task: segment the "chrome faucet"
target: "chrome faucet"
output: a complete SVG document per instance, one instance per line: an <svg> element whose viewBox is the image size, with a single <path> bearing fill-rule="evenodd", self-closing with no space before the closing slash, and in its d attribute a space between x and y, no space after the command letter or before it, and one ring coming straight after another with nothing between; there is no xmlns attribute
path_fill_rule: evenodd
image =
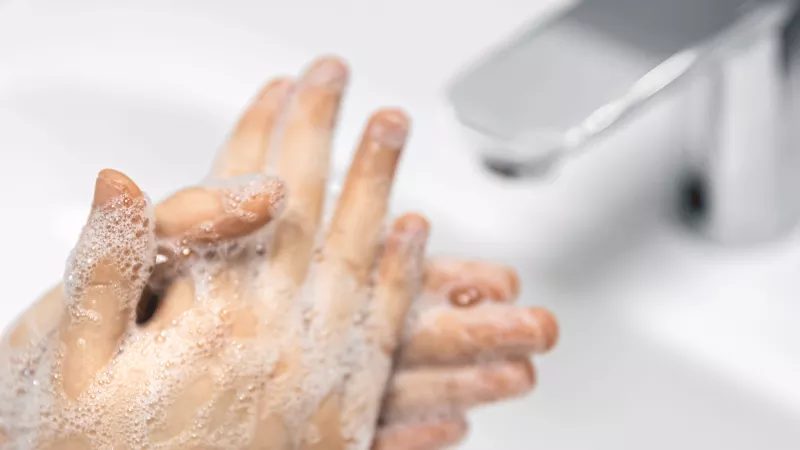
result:
<svg viewBox="0 0 800 450"><path fill-rule="evenodd" d="M795 76L800 66L800 8L797 1L763 0L587 0L563 8L459 75L449 88L448 96L459 122L481 143L481 154L487 166L503 176L532 177L586 148L639 113L663 93L674 88L684 102L680 112L684 125L685 161L682 188L686 221L709 237L725 243L751 243L776 237L794 227L800 214L800 140L793 133L799 127L794 110L800 85Z"/></svg>

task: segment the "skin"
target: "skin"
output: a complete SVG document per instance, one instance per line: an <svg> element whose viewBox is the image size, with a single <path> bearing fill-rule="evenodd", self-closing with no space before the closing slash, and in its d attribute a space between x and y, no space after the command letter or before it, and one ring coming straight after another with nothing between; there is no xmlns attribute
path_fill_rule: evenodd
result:
<svg viewBox="0 0 800 450"><path fill-rule="evenodd" d="M220 345L196 355L195 364L220 369L219 359L235 345L254 351L278 348L269 376L241 370L224 389L254 387L252 422L257 431L246 449L338 449L353 448L433 450L456 444L468 432L464 414L472 407L521 395L533 389L536 377L529 355L551 350L559 331L553 316L543 309L514 306L520 289L514 270L486 262L424 257L429 223L416 213L399 216L385 234L384 230L392 181L410 125L403 111L389 109L378 111L369 119L329 225L322 224L331 142L349 71L336 57L316 60L297 81L281 78L268 83L247 108L212 170L211 178L235 183L241 175L278 173L280 180L261 175L257 190L231 212L229 189L203 186L184 189L152 208L152 222L142 237L141 269L166 289L160 303L147 323L134 323L144 284L122 276L122 257L111 252L88 274L87 287L78 295L59 286L42 297L7 333L0 348L0 360L34 345L64 349L52 370L61 375L55 394L67 405L79 404L111 367L159 367L167 356L151 355L152 341L198 329L190 319L209 311L222 318L214 328L221 334ZM173 390L165 419L144 433L155 442L169 442L185 433L198 409L213 404L211 423L226 423L228 392L199 374L191 382ZM124 201L144 217L149 208L138 185L121 173L108 170L97 176L93 212ZM201 269L204 251L223 252L246 235L258 238L245 243L245 251L209 272ZM35 448L91 449L91 440L79 435L50 436ZM275 400L302 390L314 372L333 373L298 405L279 405ZM128 388L142 383L133 370L111 383L126 393L116 398L132 401L140 395ZM13 418L0 409L0 449L13 433ZM96 310L106 321L80 321L80 310ZM210 281L214 295L200 294L201 279ZM343 371L339 355L355 358L356 364ZM192 336L186 343L207 342L208 336ZM143 356L126 360L140 346ZM122 342L126 352L116 351Z"/></svg>

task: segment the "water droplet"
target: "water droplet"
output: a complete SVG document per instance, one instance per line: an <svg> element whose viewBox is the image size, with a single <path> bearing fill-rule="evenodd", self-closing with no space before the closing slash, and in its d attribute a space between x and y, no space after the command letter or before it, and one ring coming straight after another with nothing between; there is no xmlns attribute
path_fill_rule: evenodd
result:
<svg viewBox="0 0 800 450"><path fill-rule="evenodd" d="M464 287L457 287L450 291L449 298L451 304L458 307L470 307L479 303L483 298L483 296L477 288L473 286L468 286Z"/></svg>
<svg viewBox="0 0 800 450"><path fill-rule="evenodd" d="M155 262L157 265L162 264L163 264L169 261L169 258L165 255L161 253L160 253L156 255L156 258Z"/></svg>

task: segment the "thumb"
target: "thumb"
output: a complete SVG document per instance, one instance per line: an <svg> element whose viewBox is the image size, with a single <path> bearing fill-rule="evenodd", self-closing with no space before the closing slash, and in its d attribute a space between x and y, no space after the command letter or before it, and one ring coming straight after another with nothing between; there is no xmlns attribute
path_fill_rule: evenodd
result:
<svg viewBox="0 0 800 450"><path fill-rule="evenodd" d="M59 329L64 351L61 367L64 392L71 398L77 397L90 385L99 370L103 368L114 355L125 332L134 320L136 306L154 264L156 249L151 205L137 185L122 173L107 168L98 175L91 212L80 238L68 261L64 278L64 291L67 313L63 316Z"/></svg>

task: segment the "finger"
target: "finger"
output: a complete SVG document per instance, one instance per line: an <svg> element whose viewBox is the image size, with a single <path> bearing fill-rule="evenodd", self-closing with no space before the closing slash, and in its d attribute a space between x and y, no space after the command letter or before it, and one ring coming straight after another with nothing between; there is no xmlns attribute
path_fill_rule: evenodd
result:
<svg viewBox="0 0 800 450"><path fill-rule="evenodd" d="M446 412L461 412L479 405L511 398L527 393L534 387L535 375L533 366L529 360L501 361L486 364L453 368L424 368L400 371L393 378L382 412L383 421L391 423L437 411Z"/></svg>
<svg viewBox="0 0 800 450"><path fill-rule="evenodd" d="M386 355L392 355L397 347L401 329L404 324L411 302L419 292L427 239L429 234L429 224L425 218L416 214L407 214L396 220L386 242L384 252L378 270L378 277L375 287L375 304L372 314L369 341L377 344Z"/></svg>
<svg viewBox="0 0 800 450"><path fill-rule="evenodd" d="M286 113L286 125L276 144L278 151L277 172L292 190L292 194L287 203L286 209L278 224L270 256L270 267L276 271L276 276L293 280L296 285L302 284L309 265L323 210L333 132L342 96L348 77L348 70L344 63L334 58L322 58L312 64L298 83L293 100Z"/></svg>
<svg viewBox="0 0 800 450"><path fill-rule="evenodd" d="M391 425L380 429L371 450L440 450L459 443L467 435L468 425L462 416L451 418L435 420L418 423Z"/></svg>
<svg viewBox="0 0 800 450"><path fill-rule="evenodd" d="M514 356L526 356L532 353L542 353L551 349L556 343L558 336L558 327L555 317L548 311L541 308L523 308L499 304L486 304L467 309L437 308L422 312L416 324L412 325L401 350L400 359L402 365L443 364L456 364Z"/></svg>
<svg viewBox="0 0 800 450"><path fill-rule="evenodd" d="M13 348L20 348L29 345L36 345L56 328L61 318L63 310L63 290L60 284L44 295L16 321L15 325L7 335L7 343Z"/></svg>
<svg viewBox="0 0 800 450"><path fill-rule="evenodd" d="M407 120L402 114L394 111L383 111L374 115L368 126L350 169L325 242L323 258L316 282L319 291L315 293L315 312L311 331L318 337L320 354L331 355L330 363L335 365L349 341L352 322L356 311L364 305L369 274L379 248L381 229L386 212L389 192L400 150L404 143L407 132ZM345 421L355 427L375 421L366 422L369 416L377 415L376 407L372 409L368 408ZM375 384L366 384L371 391L363 397L372 400L380 397L382 386L378 390ZM384 358L372 358L369 362L382 365L377 370L388 373L388 364ZM358 412L362 409L362 403L347 405ZM345 430L349 436L359 434L353 430ZM360 384L351 379L350 384ZM360 372L355 376L366 376Z"/></svg>
<svg viewBox="0 0 800 450"><path fill-rule="evenodd" d="M176 238L194 243L205 243L244 236L261 228L280 214L285 202L285 185L280 179L264 175L232 180L223 187L195 187L182 190L155 207L156 233L160 238Z"/></svg>
<svg viewBox="0 0 800 450"><path fill-rule="evenodd" d="M481 261L446 258L430 258L426 264L424 296L422 300L428 303L443 303L448 302L455 306L471 306L487 301L506 303L515 301L519 293L519 280L515 270L509 267Z"/></svg>
<svg viewBox="0 0 800 450"><path fill-rule="evenodd" d="M292 190L285 209L277 223L266 262L263 298L270 298L269 312L265 314L269 328L267 339L292 333L302 320L294 302L304 282L310 264L320 225L324 203L333 133L342 97L349 75L348 67L339 59L328 57L319 59L310 65L298 82L293 99L286 113L285 125L270 155L277 153L277 172ZM298 351L300 342L287 342L279 357L274 377L288 390L300 383L298 368L302 366Z"/></svg>
<svg viewBox="0 0 800 450"><path fill-rule="evenodd" d="M385 249L379 266L375 290L375 301L370 310L370 314L364 325L364 360L358 362L346 385L343 409L343 427L345 438L371 440L378 417L381 403L392 366L392 359L409 306L419 290L424 260L425 245L429 230L429 223L422 217L415 214L408 214L396 220L386 242Z"/></svg>
<svg viewBox="0 0 800 450"><path fill-rule="evenodd" d="M287 105L294 87L294 83L291 79L281 78L269 82L251 103L239 120L232 135L215 164L213 171L214 178L223 179L260 172L266 166L267 151L281 115Z"/></svg>
<svg viewBox="0 0 800 450"><path fill-rule="evenodd" d="M383 228L388 208L389 197L401 151L405 144L409 126L407 117L401 112L396 110L384 110L374 114L368 123L360 145L354 157L330 225L330 229L324 247L326 263L344 266L353 278L360 283L365 283L373 266L381 242Z"/></svg>
<svg viewBox="0 0 800 450"><path fill-rule="evenodd" d="M64 281L64 287L67 309L59 327L59 336L65 348L61 370L64 390L68 397L74 398L86 389L96 374L112 357L124 332L133 320L135 308L154 263L155 255L155 242L151 207L141 191L127 176L112 170L104 170L99 174L96 184L92 211L67 265Z"/></svg>
<svg viewBox="0 0 800 450"><path fill-rule="evenodd" d="M331 336L330 343L335 346L347 333L355 313L366 298L364 293L380 247L384 222L387 212L389 196L397 163L408 132L408 120L402 112L391 110L384 110L372 116L350 168L323 247L323 259L320 274L324 292L316 298L320 319L319 329Z"/></svg>

